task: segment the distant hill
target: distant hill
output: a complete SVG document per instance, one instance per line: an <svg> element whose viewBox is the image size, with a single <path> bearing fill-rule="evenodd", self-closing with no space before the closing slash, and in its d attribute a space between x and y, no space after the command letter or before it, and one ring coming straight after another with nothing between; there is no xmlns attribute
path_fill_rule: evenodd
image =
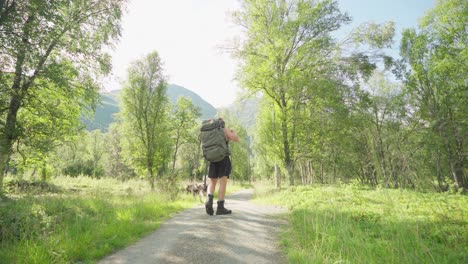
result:
<svg viewBox="0 0 468 264"><path fill-rule="evenodd" d="M119 104L120 90L113 90L115 91L101 93L101 103L97 106L93 119L86 118L82 121L88 130L92 130L99 129L104 132L106 131L111 123L115 121L114 115L120 111ZM173 84L169 84L167 88L167 94L172 103L174 104L180 96L187 97L191 99L194 105L200 107L202 115L201 119L206 119L216 116L217 110L213 106L201 98L198 94L183 87Z"/></svg>
<svg viewBox="0 0 468 264"><path fill-rule="evenodd" d="M173 103L175 103L179 97L187 97L191 99L194 105L200 107L201 109L202 116L201 117L202 119L206 119L211 118L215 116L217 112L217 109L203 99L197 94L196 93L181 86L179 86L174 84L170 84L168 85L167 94L168 96L172 102Z"/></svg>
<svg viewBox="0 0 468 264"><path fill-rule="evenodd" d="M236 102L229 106L218 110L221 112L225 111L234 117L237 118L241 125L248 131L250 131L255 128L258 110L259 98L250 98L240 101Z"/></svg>

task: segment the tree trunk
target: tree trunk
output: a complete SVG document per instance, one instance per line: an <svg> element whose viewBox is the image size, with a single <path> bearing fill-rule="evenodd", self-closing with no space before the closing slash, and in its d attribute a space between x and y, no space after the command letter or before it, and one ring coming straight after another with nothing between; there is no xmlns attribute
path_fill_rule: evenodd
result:
<svg viewBox="0 0 468 264"><path fill-rule="evenodd" d="M4 178L7 173L7 166L11 152L12 144L12 140L8 139L7 135L4 135L7 133L4 133L2 141L0 147L0 196L3 192L3 182Z"/></svg>
<svg viewBox="0 0 468 264"><path fill-rule="evenodd" d="M177 135L175 146L174 154L173 155L173 159L171 173L174 173L176 160L177 158L177 154L179 146L179 135Z"/></svg>
<svg viewBox="0 0 468 264"><path fill-rule="evenodd" d="M16 124L17 126L17 115L21 106L22 98L22 93L26 92L34 79L31 76L29 82L22 87L23 67L26 56L26 48L29 44L29 37L31 29L30 26L31 22L35 18L29 15L23 28L23 33L21 46L19 50L17 59L15 63L15 71L11 90L9 106L3 133L0 137L0 194L3 194L3 181L8 163L12 150L13 143L17 137Z"/></svg>
<svg viewBox="0 0 468 264"><path fill-rule="evenodd" d="M177 157L178 148L176 145L173 157L173 159L171 173L174 173L175 169L175 165Z"/></svg>
<svg viewBox="0 0 468 264"><path fill-rule="evenodd" d="M386 160L386 156L384 150L383 142L381 134L380 128L377 128L378 134L378 151L379 155L380 165L382 169L382 173L384 181L385 187L388 188L389 186L389 177L387 171Z"/></svg>
<svg viewBox="0 0 468 264"><path fill-rule="evenodd" d="M152 161L151 163L149 156L148 158L147 168L148 174L148 178L151 188L152 191L154 191L155 187L155 179L154 175L153 166Z"/></svg>
<svg viewBox="0 0 468 264"><path fill-rule="evenodd" d="M21 105L21 100L20 96L15 94L10 98L10 104L3 133L1 136L0 140L0 193L3 193L3 179L6 174L6 170L9 159L11 152L13 143L16 137L16 132L17 114L19 109Z"/></svg>
<svg viewBox="0 0 468 264"><path fill-rule="evenodd" d="M333 170L333 183L336 183L337 174L336 169L336 159L334 159Z"/></svg>
<svg viewBox="0 0 468 264"><path fill-rule="evenodd" d="M320 183L323 184L324 182L324 173L323 162L324 161L320 160Z"/></svg>
<svg viewBox="0 0 468 264"><path fill-rule="evenodd" d="M452 140L457 141L457 140L450 137L453 135L448 135L446 127L440 127L442 134L445 139L445 145L447 153L448 161L452 177L458 189L462 189L463 192L467 190L467 182L466 184L463 168L463 157L460 158L457 152L461 151L461 147L457 146L458 145L454 143L456 151L453 151Z"/></svg>
<svg viewBox="0 0 468 264"><path fill-rule="evenodd" d="M468 182L467 175L465 175L465 171L464 158L465 156L463 146L463 136L460 136L458 132L457 134L457 129L453 126L452 125L453 135L454 133L455 149L454 153L455 159L455 165L454 163L455 170L463 191L464 192L468 191ZM459 129L458 131L462 130L463 129Z"/></svg>
<svg viewBox="0 0 468 264"><path fill-rule="evenodd" d="M394 161L392 157L389 157L389 160L390 172L392 176L393 184L394 188L396 189L400 187L400 185L397 168L395 167L398 166L394 164Z"/></svg>
<svg viewBox="0 0 468 264"><path fill-rule="evenodd" d="M282 105L280 105L282 113L281 123L282 135L283 142L284 160L287 176L288 177L290 186L294 186L294 172L293 174L294 166L293 161L291 155L289 138L288 133L288 123L286 109L287 105L285 100L286 99L282 98Z"/></svg>
<svg viewBox="0 0 468 264"><path fill-rule="evenodd" d="M47 182L47 164L44 160L42 163L41 172L41 180L45 182L46 180Z"/></svg>
<svg viewBox="0 0 468 264"><path fill-rule="evenodd" d="M276 189L280 189L281 185L281 181L278 171L278 167L276 162L274 165L274 171L275 183L275 187Z"/></svg>
<svg viewBox="0 0 468 264"><path fill-rule="evenodd" d="M437 181L438 185L438 189L440 192L445 191L446 191L445 185L445 180L442 173L442 169L440 156L440 152L438 149L437 152L435 155L436 173Z"/></svg>
<svg viewBox="0 0 468 264"><path fill-rule="evenodd" d="M299 165L300 169L301 183L302 185L306 185L306 182L305 177L306 173L305 170L306 170L305 166L303 162L302 161Z"/></svg>
<svg viewBox="0 0 468 264"><path fill-rule="evenodd" d="M294 178L294 165L292 161L293 160L288 160L286 164L286 168L288 176L290 186L294 186L295 185Z"/></svg>
<svg viewBox="0 0 468 264"><path fill-rule="evenodd" d="M313 182L314 176L314 172L313 165L311 160L309 160L308 165L308 169L309 169L307 182L308 184L312 184Z"/></svg>

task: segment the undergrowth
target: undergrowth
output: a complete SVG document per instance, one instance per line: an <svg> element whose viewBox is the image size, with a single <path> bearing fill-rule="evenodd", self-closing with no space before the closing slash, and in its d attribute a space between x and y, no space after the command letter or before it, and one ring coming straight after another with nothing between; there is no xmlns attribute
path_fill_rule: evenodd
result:
<svg viewBox="0 0 468 264"><path fill-rule="evenodd" d="M187 194L177 191L177 197L157 190L151 192L146 181L120 182L111 179L67 178L56 178L49 183L42 183L18 181L10 181L6 183L9 192L5 201L0 202L0 263L75 263L79 262L90 263L97 261L108 254L137 240L153 231L166 219L177 212L195 205L198 201Z"/></svg>
<svg viewBox="0 0 468 264"><path fill-rule="evenodd" d="M285 231L281 242L284 250L291 263L468 263L468 196L443 193L421 193L405 190L371 189L354 186L299 186L276 191L270 188L258 189L256 201L281 205L290 209L289 220L290 225Z"/></svg>

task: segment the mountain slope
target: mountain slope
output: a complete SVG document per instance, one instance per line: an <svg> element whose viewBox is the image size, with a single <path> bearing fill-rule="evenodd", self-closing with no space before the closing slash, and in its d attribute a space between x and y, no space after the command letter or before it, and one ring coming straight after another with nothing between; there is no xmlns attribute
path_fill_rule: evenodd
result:
<svg viewBox="0 0 468 264"><path fill-rule="evenodd" d="M111 123L115 121L114 115L120 111L119 104L120 90L113 90L115 91L101 93L101 103L96 108L93 118L83 118L83 123L86 127L87 130L92 130L99 129L102 131L106 131ZM201 110L202 115L201 118L204 119L212 118L216 115L217 111L213 106L201 98L198 94L183 87L173 84L169 84L167 88L167 95L172 103L175 104L178 98L182 96L190 98L195 106L198 106Z"/></svg>
<svg viewBox="0 0 468 264"><path fill-rule="evenodd" d="M217 112L217 109L203 99L197 94L196 93L181 86L179 86L174 84L170 84L168 85L167 94L168 96L174 105L177 100L181 96L190 98L195 106L196 106L200 107L202 116L200 117L203 119L207 119L211 118L215 116Z"/></svg>
<svg viewBox="0 0 468 264"><path fill-rule="evenodd" d="M226 112L230 115L237 119L241 125L249 131L249 132L255 128L257 113L258 115L258 110L259 98L248 98L237 102L225 108L219 109L219 112Z"/></svg>

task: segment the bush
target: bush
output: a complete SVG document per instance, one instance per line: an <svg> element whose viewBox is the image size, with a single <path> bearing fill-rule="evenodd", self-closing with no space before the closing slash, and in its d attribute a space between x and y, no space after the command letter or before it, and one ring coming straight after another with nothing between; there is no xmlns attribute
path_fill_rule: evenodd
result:
<svg viewBox="0 0 468 264"><path fill-rule="evenodd" d="M5 183L5 192L13 194L30 194L53 193L58 193L63 192L61 188L53 184L47 182L41 181L35 181L17 180L13 180Z"/></svg>
<svg viewBox="0 0 468 264"><path fill-rule="evenodd" d="M75 177L82 175L87 176L99 178L103 176L104 174L104 168L100 165L99 164L96 168L94 165L92 160L88 160L84 161L76 161L67 166L63 169L63 174L68 176Z"/></svg>

